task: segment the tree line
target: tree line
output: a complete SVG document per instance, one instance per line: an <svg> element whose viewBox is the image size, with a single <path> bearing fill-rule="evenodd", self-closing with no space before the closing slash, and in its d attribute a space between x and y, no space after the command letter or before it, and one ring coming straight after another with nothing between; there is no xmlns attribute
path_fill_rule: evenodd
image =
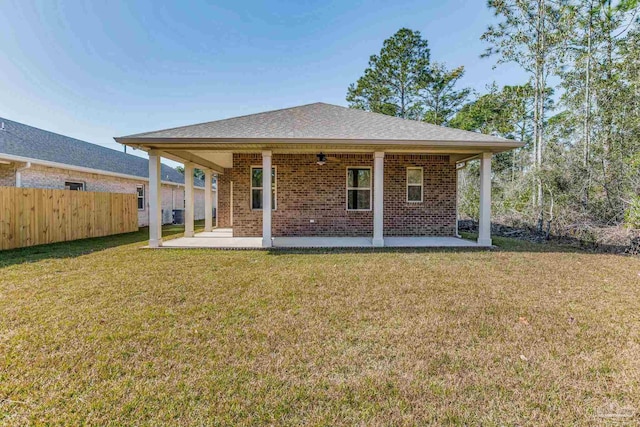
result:
<svg viewBox="0 0 640 427"><path fill-rule="evenodd" d="M419 31L402 28L383 43L381 51L371 57L362 77L348 87L347 98L350 107L518 140L526 143L523 148L494 156L493 164L493 210L497 218L527 226L547 235L553 231L565 232L583 227L605 227L625 225L640 229L640 28L638 0L488 0L488 6L495 15L497 23L488 27L481 37L488 47L480 56L494 61L496 67L506 63L515 63L530 77L519 85L501 85L496 81L481 94L459 85L464 66L448 68L445 64L431 60L428 42ZM471 163L459 176L459 213L474 219L478 216L478 165Z"/></svg>

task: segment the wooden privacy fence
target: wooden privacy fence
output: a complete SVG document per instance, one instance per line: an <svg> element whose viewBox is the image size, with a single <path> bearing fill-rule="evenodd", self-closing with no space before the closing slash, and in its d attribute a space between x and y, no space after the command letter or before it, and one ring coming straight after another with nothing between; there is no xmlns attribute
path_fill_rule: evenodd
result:
<svg viewBox="0 0 640 427"><path fill-rule="evenodd" d="M0 250L95 237L138 231L137 195L131 194L75 191L27 188L0 187Z"/></svg>

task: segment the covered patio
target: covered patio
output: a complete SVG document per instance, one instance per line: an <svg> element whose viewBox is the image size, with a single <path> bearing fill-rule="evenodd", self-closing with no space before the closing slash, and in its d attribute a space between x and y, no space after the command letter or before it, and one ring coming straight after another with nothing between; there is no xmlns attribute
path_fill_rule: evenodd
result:
<svg viewBox="0 0 640 427"><path fill-rule="evenodd" d="M261 237L233 237L232 228L217 228L212 231L196 233L193 237L183 237L165 241L161 247L168 248L200 248L223 249L259 249L263 248ZM272 248L371 248L375 247L371 238L365 237L320 237L309 236L305 237L273 237ZM385 247L400 248L418 247L433 248L449 248L453 247L476 248L483 247L475 241L454 237L412 237L386 237L385 242Z"/></svg>
<svg viewBox="0 0 640 427"><path fill-rule="evenodd" d="M261 248L474 247L492 247L490 227L491 205L491 161L494 154L523 146L520 142L321 103L298 107L118 138L118 142L146 151L149 156L149 173L150 247L251 249ZM183 238L163 242L161 235L160 157L184 163L185 177L185 233ZM465 167L470 160L480 160L479 235L477 241L461 239L457 231L457 170ZM205 228L203 233L194 234L193 172L195 167L205 172ZM218 184L216 193L210 192L214 175ZM212 214L214 205L218 214L213 222Z"/></svg>

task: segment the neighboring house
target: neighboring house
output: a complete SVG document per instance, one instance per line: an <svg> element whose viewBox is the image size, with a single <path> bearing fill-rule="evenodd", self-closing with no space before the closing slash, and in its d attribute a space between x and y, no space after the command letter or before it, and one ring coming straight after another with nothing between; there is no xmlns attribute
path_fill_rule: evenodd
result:
<svg viewBox="0 0 640 427"><path fill-rule="evenodd" d="M147 226L149 222L149 163L146 159L65 136L46 131L0 117L0 186L7 186L121 193L136 193L138 197L138 212L139 226ZM162 208L162 223L172 223L173 210L184 209L184 176L173 168L162 164L161 174ZM204 201L204 183L198 179L195 183L195 219L205 218Z"/></svg>
<svg viewBox="0 0 640 427"><path fill-rule="evenodd" d="M457 236L457 169L472 159L481 159L479 246L490 246L491 156L524 145L516 141L322 103L296 107L199 124L115 138L118 142L148 151L150 156L152 193L160 177L153 167L162 156L169 155L174 160L191 162L218 173L219 227L232 227L233 237L262 236L262 247L278 246L278 238L321 236L329 239L348 236L366 238L372 246L383 246L397 236ZM159 228L152 220L150 228L150 246L162 246ZM151 204L152 213L157 209L157 204ZM272 174L263 174L262 170L271 170Z"/></svg>

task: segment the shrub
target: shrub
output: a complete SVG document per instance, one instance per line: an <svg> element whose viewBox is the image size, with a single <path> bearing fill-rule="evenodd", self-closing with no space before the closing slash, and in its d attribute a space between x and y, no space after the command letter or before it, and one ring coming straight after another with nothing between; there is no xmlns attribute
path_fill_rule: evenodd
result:
<svg viewBox="0 0 640 427"><path fill-rule="evenodd" d="M634 196L631 201L625 213L625 224L630 227L640 229L640 196Z"/></svg>

